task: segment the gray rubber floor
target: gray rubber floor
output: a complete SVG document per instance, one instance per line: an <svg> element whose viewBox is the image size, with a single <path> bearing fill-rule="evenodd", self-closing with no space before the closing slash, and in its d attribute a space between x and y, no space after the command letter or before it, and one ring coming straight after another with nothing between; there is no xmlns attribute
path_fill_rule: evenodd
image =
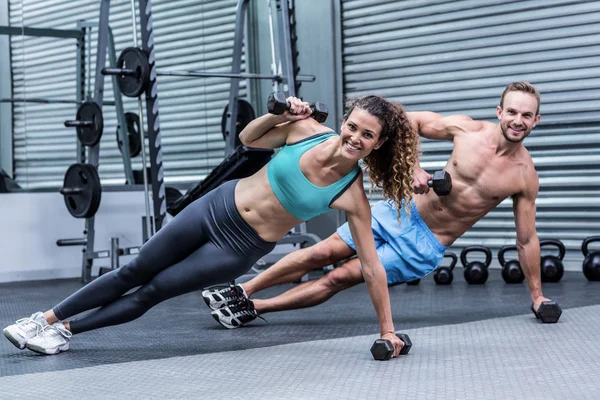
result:
<svg viewBox="0 0 600 400"><path fill-rule="evenodd" d="M194 293L167 301L132 323L75 336L70 352L56 356L46 357L18 350L4 339L0 347L0 398L96 398L101 399L118 398L343 399L400 398L489 399L493 398L570 399L600 399L600 383L596 377L600 358L600 285L587 282L580 273L568 273L560 283L544 285L545 295L559 301L564 311L559 324L541 325L528 310L529 300L525 285L507 286L494 271L489 282L482 287L468 286L459 276L451 287L437 287L428 277L417 287L402 285L390 288L396 328L410 334L414 346L409 355L387 362L374 362L368 350L379 331L365 285L341 293L323 305L310 309L267 315L268 324L258 320L251 327L235 330L224 330L213 321L199 294ZM76 280L1 285L0 323L4 326L38 309L46 309L81 285ZM262 292L261 297L274 296L293 285L284 285Z"/></svg>

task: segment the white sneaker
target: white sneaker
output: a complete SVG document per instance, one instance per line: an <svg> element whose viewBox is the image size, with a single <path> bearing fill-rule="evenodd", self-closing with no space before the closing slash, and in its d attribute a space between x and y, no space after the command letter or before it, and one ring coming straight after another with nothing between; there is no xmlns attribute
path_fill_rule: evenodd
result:
<svg viewBox="0 0 600 400"><path fill-rule="evenodd" d="M213 310L218 310L229 305L235 305L240 302L248 299L244 289L241 285L237 284L238 285L232 285L225 287L218 287L203 291L202 296L206 304Z"/></svg>
<svg viewBox="0 0 600 400"><path fill-rule="evenodd" d="M45 326L38 335L28 341L26 346L28 349L41 354L52 355L69 350L69 345L72 335L72 334L60 321L54 324Z"/></svg>
<svg viewBox="0 0 600 400"><path fill-rule="evenodd" d="M44 327L48 325L44 317L42 312L36 312L28 318L24 318L17 320L15 324L10 325L2 330L8 340L19 349L24 349L28 341L39 334Z"/></svg>
<svg viewBox="0 0 600 400"><path fill-rule="evenodd" d="M246 325L257 318L265 319L258 315L253 303L250 299L246 299L239 302L235 305L231 304L229 306L225 306L217 310L211 312L212 317L223 326L229 329L235 329Z"/></svg>

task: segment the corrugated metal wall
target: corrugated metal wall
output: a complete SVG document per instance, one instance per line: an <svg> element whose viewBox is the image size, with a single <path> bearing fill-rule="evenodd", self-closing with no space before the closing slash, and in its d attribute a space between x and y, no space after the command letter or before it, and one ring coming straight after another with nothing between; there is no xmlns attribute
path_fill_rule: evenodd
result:
<svg viewBox="0 0 600 400"><path fill-rule="evenodd" d="M224 144L220 126L221 116L229 95L229 79L217 78L191 78L159 76L158 81L161 130L166 182L183 181L191 182L200 180L224 159ZM209 70L215 72L230 72L237 0L182 0L176 1L158 0L152 2L152 7L158 69L197 70ZM16 103L14 107L14 162L17 181L28 188L59 187L68 166L76 161L76 130L62 126L65 120L75 118L76 105L53 105ZM61 39L12 36L11 43L14 97L43 97L76 99L76 44L74 39ZM77 20L98 21L100 1L94 0L10 0L10 25L43 28L75 29ZM104 105L104 134L101 142L99 171L103 183L124 183L122 159L116 145L116 118L114 106ZM114 34L117 57L123 48L133 46L130 1L111 1L110 24ZM108 76L105 80L105 101L113 100L112 81ZM125 110L137 113L137 101L124 97ZM95 65L96 35L92 35L92 73ZM141 169L141 155L133 163L134 169ZM242 82L242 97L246 90L246 82Z"/></svg>
<svg viewBox="0 0 600 400"><path fill-rule="evenodd" d="M537 202L537 227L540 238L554 237L563 240L568 248L567 259L580 260L581 239L600 232L600 42L600 1L503 1L487 0L443 1L404 1L342 0L344 87L346 96L376 93L403 103L410 110L431 110L445 115L465 114L477 119L496 121L495 112L503 89L511 81L530 81L538 87L542 95L541 122L525 142L533 157L540 179L541 188ZM514 242L515 235L511 200L507 199L456 242L456 249L472 244L484 244L496 250L501 245ZM452 148L450 143L423 140L421 165L429 171L443 168Z"/></svg>

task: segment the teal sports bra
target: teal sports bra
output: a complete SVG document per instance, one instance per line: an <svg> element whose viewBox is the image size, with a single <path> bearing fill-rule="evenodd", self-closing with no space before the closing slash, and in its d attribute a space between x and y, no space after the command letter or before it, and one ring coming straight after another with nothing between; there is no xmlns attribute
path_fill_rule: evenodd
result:
<svg viewBox="0 0 600 400"><path fill-rule="evenodd" d="M330 185L323 187L315 186L302 172L299 165L300 157L308 150L328 139L339 134L332 132L327 132L314 135L289 145L285 145L270 161L267 166L267 173L269 182L277 198L286 210L296 218L305 221L324 213L330 210L330 205L347 190L359 175L361 170L358 166L344 177Z"/></svg>

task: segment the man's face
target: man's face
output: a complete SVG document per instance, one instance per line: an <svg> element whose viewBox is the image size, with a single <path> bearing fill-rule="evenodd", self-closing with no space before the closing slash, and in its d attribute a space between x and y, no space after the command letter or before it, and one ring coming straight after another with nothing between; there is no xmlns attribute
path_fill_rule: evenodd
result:
<svg viewBox="0 0 600 400"><path fill-rule="evenodd" d="M501 131L503 135L509 142L518 143L522 141L529 135L531 131L540 121L540 115L536 113L538 105L536 98L532 95L528 93L517 91L507 92L504 98L503 107L497 106L497 116L500 122Z"/></svg>

